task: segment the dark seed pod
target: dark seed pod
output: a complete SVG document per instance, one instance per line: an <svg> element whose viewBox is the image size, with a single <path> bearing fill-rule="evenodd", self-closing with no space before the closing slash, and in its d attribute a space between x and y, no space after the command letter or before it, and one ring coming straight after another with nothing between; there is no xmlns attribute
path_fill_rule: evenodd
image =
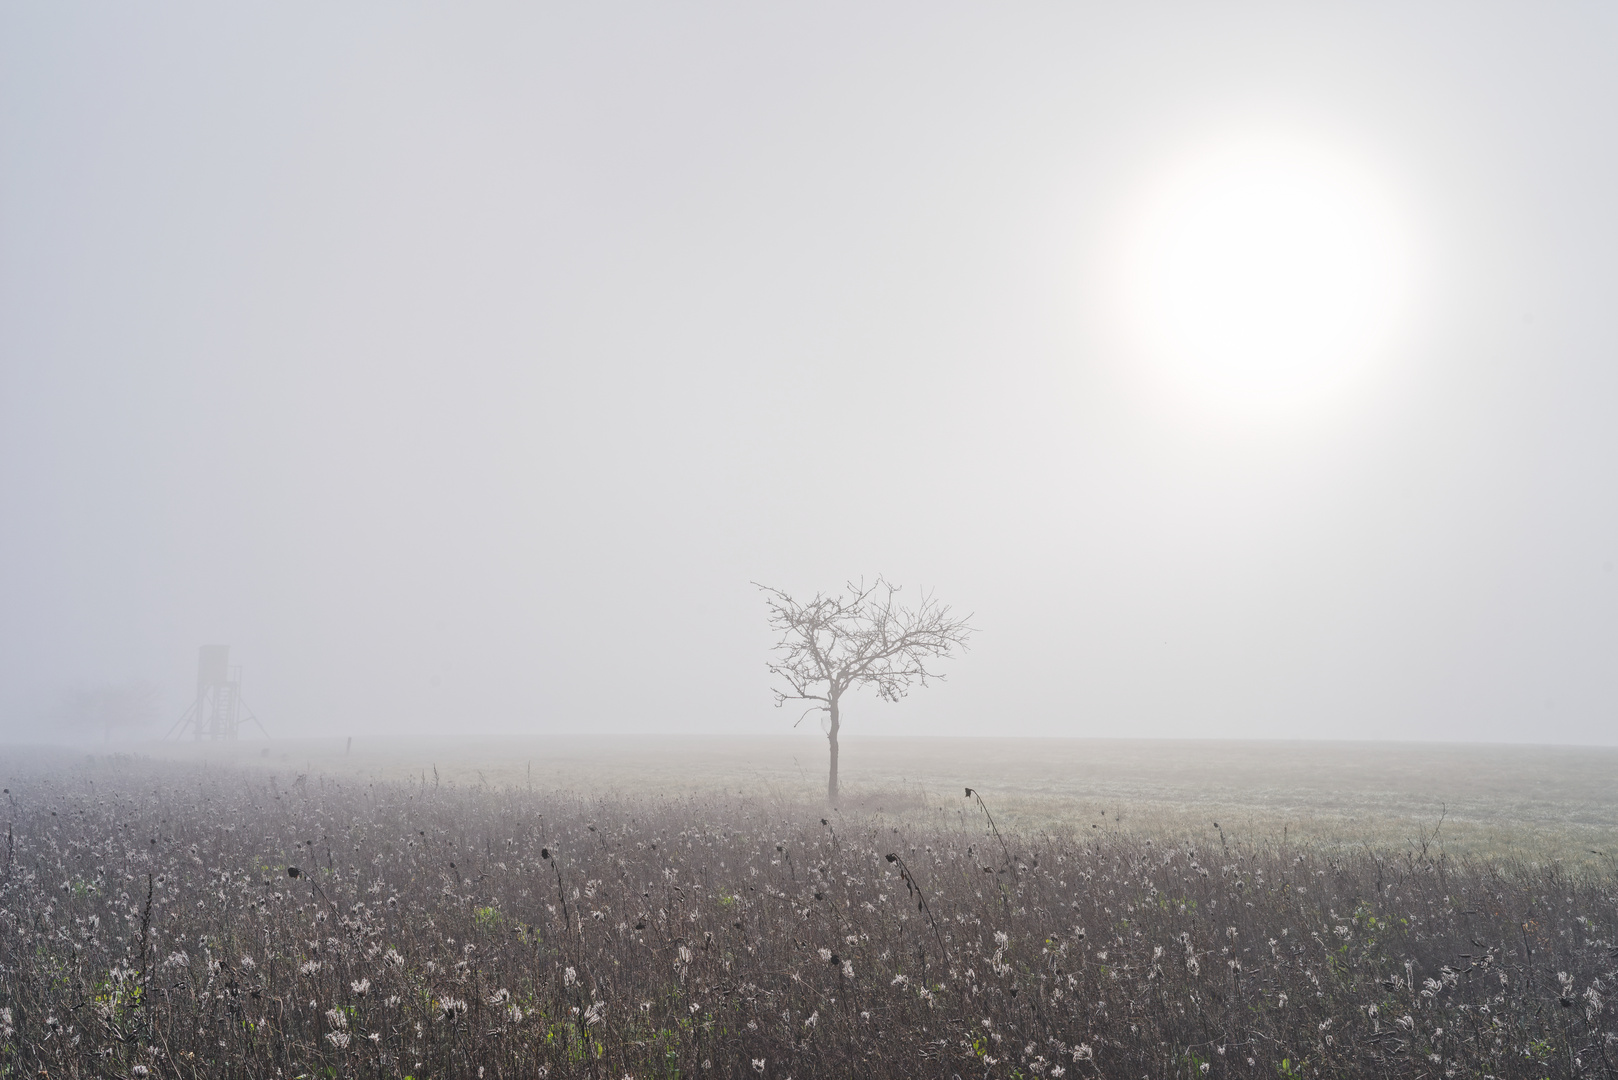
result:
<svg viewBox="0 0 1618 1080"><path fill-rule="evenodd" d="M547 860L551 857L548 848L541 848L541 855L542 859Z"/></svg>
<svg viewBox="0 0 1618 1080"><path fill-rule="evenodd" d="M287 874L289 878L297 878L302 874L299 868L295 866L287 866Z"/></svg>

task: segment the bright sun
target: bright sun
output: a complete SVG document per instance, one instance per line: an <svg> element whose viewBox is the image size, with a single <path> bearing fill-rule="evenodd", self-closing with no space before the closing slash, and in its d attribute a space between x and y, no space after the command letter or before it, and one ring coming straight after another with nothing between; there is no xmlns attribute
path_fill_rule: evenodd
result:
<svg viewBox="0 0 1618 1080"><path fill-rule="evenodd" d="M1350 155L1318 140L1292 136L1244 135L1214 142L1167 170L1138 203L1128 223L1117 307L1128 342L1178 387L1202 400L1238 406L1287 407L1329 395L1362 374L1386 353L1408 315L1415 283L1413 245L1396 201L1380 178Z"/></svg>

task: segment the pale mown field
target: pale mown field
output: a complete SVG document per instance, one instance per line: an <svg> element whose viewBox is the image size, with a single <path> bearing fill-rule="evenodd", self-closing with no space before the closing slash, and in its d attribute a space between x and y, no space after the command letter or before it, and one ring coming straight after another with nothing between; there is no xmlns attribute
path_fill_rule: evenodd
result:
<svg viewBox="0 0 1618 1080"><path fill-rule="evenodd" d="M970 813L963 795L966 785L981 790L999 820L1022 831L1087 832L1106 830L1193 838L1225 836L1251 842L1301 842L1345 849L1439 845L1450 854L1601 864L1618 852L1618 748L1408 743L1183 741L987 738L844 738L841 808L908 818ZM722 795L742 800L792 803L819 798L825 784L826 748L818 734L766 737L577 736L443 740L341 739L242 743L232 748L193 744L147 745L139 754L251 765L290 785L301 775L417 781L445 785L677 797Z"/></svg>

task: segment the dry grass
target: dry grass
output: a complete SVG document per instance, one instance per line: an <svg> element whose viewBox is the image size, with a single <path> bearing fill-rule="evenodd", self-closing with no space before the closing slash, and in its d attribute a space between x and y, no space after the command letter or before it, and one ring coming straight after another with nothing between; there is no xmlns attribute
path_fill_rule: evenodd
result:
<svg viewBox="0 0 1618 1080"><path fill-rule="evenodd" d="M5 796L9 834L0 894L0 1073L55 1076L942 1077L1611 1075L1618 1059L1611 998L1618 956L1618 885L1612 862L1456 856L1442 832L1380 849L1233 832L1230 822L1150 835L1136 810L1110 798L1109 823L1040 810L1034 791L1015 825L994 800L998 834L974 801L915 780L879 788L862 776L863 802L828 812L769 773L683 795L664 790L589 795L552 760L548 783L502 774L406 777L402 764L348 759L344 775L272 758L253 770L215 761L13 761ZM1163 821L1203 822L1209 802L1165 814Z"/></svg>

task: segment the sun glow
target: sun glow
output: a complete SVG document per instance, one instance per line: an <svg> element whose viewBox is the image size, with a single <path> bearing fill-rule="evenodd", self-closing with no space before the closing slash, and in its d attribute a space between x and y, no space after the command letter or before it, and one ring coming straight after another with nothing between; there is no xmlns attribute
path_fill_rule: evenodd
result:
<svg viewBox="0 0 1618 1080"><path fill-rule="evenodd" d="M1316 139L1246 134L1212 143L1165 172L1128 215L1115 308L1129 347L1176 387L1202 401L1237 407L1286 408L1330 396L1377 366L1406 325L1416 283L1415 252L1400 207L1380 178L1351 155Z"/></svg>

